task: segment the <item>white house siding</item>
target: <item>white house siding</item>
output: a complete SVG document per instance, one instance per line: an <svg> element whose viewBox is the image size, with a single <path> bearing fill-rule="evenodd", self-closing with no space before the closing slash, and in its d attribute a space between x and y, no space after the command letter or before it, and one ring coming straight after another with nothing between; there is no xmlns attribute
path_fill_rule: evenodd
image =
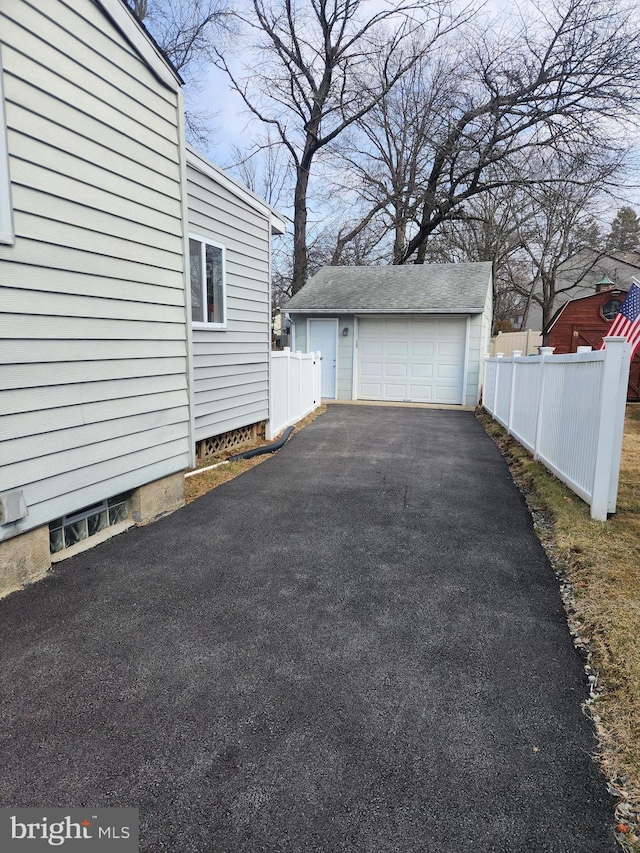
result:
<svg viewBox="0 0 640 853"><path fill-rule="evenodd" d="M338 339L337 382L337 398L340 400L349 400L353 399L353 359L354 337L354 319L353 315L342 315L339 320ZM348 331L346 337L343 333L345 327Z"/></svg>
<svg viewBox="0 0 640 853"><path fill-rule="evenodd" d="M480 402L481 391L484 382L485 360L485 356L490 352L490 347L493 313L493 287L489 286L487 292L483 313L481 317L480 335L480 339L478 351L479 362L478 369L478 381L477 386L473 389L474 393L472 401L468 400L468 405L476 405Z"/></svg>
<svg viewBox="0 0 640 853"><path fill-rule="evenodd" d="M479 401L479 381L481 366L481 361L486 349L486 342L484 348L482 347L483 331L483 315L476 314L470 316L468 323L467 366L465 397L465 403L469 406L476 406Z"/></svg>
<svg viewBox="0 0 640 853"><path fill-rule="evenodd" d="M484 376L484 357L489 351L492 320L492 288L488 287L483 313L471 315L469 322L469 330L466 397L466 406L476 406L479 402L481 389Z"/></svg>
<svg viewBox="0 0 640 853"><path fill-rule="evenodd" d="M162 83L98 5L90 0L4 0L0 6L0 33L16 245L0 245L0 492L23 489L29 514L23 521L0 527L0 540L33 528L64 514L179 471L190 463L187 376L187 337L184 288L179 113L179 91Z"/></svg>
<svg viewBox="0 0 640 853"><path fill-rule="evenodd" d="M217 180L217 171L200 158L189 156L187 167L189 233L213 240L226 248L226 329L193 327L194 405L196 441L269 419L270 299L270 219L244 197L245 193L235 193L229 178Z"/></svg>

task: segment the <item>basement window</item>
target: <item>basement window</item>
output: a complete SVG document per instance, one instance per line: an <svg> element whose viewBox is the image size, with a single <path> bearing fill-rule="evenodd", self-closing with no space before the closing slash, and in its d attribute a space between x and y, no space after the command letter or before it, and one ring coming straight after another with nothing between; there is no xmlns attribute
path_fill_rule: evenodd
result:
<svg viewBox="0 0 640 853"><path fill-rule="evenodd" d="M57 553L95 535L100 532L127 519L129 515L128 505L129 493L125 493L92 505L75 512L56 519L49 523L50 553Z"/></svg>

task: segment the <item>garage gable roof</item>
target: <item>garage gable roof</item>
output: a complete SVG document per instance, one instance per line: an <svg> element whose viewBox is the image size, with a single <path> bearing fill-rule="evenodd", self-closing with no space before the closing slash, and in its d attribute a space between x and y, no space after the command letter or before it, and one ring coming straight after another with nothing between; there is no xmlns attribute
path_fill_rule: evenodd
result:
<svg viewBox="0 0 640 853"><path fill-rule="evenodd" d="M383 266L323 267L288 303L284 310L296 313L409 313L472 314L484 311L492 281L492 264L488 262L469 263Z"/></svg>

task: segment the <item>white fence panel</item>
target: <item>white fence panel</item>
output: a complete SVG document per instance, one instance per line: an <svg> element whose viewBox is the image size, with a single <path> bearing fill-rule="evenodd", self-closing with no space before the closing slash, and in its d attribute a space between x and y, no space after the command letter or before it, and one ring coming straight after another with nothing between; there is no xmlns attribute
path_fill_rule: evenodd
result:
<svg viewBox="0 0 640 853"><path fill-rule="evenodd" d="M483 392L482 390L484 408L492 415L494 410L496 383L496 374L498 366L498 362L497 357L486 361L485 366Z"/></svg>
<svg viewBox="0 0 640 853"><path fill-rule="evenodd" d="M514 356L514 367L515 373L513 385L513 402L510 414L510 424L509 428L512 435L530 451L534 453L535 445L538 402L541 356L518 358Z"/></svg>
<svg viewBox="0 0 640 853"><path fill-rule="evenodd" d="M498 377L497 392L495 396L495 406L494 417L506 428L508 428L509 415L510 409L511 383L511 379L513 367L512 360L504 358L500 360L498 367Z"/></svg>
<svg viewBox="0 0 640 853"><path fill-rule="evenodd" d="M522 357L516 352L511 358L491 357L486 362L483 407L560 479L591 506L591 516L604 521L609 513L615 512L617 493L629 367L630 348L624 338L606 338L606 350L554 356L552 348L542 347L540 356Z"/></svg>
<svg viewBox="0 0 640 853"><path fill-rule="evenodd" d="M592 360L575 361L575 357L555 356L545 366L544 389L544 415L542 419L537 453L539 459L565 481L571 484L571 488L590 504L593 491L600 419L604 363L604 352L589 354Z"/></svg>
<svg viewBox="0 0 640 853"><path fill-rule="evenodd" d="M321 359L319 353L304 354L291 352L288 347L284 351L271 351L270 388L270 416L267 428L267 438L271 439L286 427L296 423L317 408L321 402L320 390L321 386Z"/></svg>

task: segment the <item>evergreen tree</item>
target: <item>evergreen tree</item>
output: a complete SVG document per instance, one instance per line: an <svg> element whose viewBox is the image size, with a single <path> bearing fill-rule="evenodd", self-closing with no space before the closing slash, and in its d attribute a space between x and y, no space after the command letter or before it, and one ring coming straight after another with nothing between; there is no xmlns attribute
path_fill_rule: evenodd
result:
<svg viewBox="0 0 640 853"><path fill-rule="evenodd" d="M634 210L628 206L624 206L619 209L611 225L611 230L608 236L606 244L606 249L622 252L628 252L638 248L640 241L640 222Z"/></svg>

